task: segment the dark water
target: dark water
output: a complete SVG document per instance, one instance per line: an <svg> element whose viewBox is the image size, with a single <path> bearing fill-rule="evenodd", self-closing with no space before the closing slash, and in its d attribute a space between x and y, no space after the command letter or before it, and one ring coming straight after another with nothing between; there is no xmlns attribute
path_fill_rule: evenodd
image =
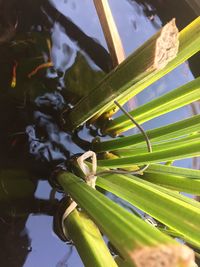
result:
<svg viewBox="0 0 200 267"><path fill-rule="evenodd" d="M53 195L47 179L55 166L66 163L71 155L85 151L73 142L71 134L62 131L62 113L72 106L113 67L95 10L91 0L63 0L50 2L46 1L17 1L13 0L8 3L0 0L0 47L0 179L0 258L2 267L40 267L83 266L75 249L61 241L55 234L52 227L53 216L58 205L58 200L62 198L62 194ZM127 56L132 52L159 29L162 23L151 5L145 2L141 5L134 1L123 0L112 0L110 3ZM128 107L141 104L167 92L193 79L193 75L186 62L168 75L137 96L136 100L128 102ZM198 106L186 107L146 123L143 127L147 129L156 127L182 119L190 116ZM88 141L93 140L92 132L84 128L78 134ZM41 63L53 61L53 67L43 68L34 75L33 70ZM192 166L191 160L177 161L177 165L188 167ZM16 68L16 85L12 88L13 74ZM128 134L135 132L131 130Z"/></svg>

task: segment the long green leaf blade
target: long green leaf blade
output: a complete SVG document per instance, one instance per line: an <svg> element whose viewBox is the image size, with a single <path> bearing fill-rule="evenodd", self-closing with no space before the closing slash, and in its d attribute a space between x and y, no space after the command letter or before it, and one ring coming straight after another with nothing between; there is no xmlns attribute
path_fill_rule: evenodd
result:
<svg viewBox="0 0 200 267"><path fill-rule="evenodd" d="M159 164L151 164L149 167L141 177L141 179L147 180L148 181L177 191L191 193L191 194L200 195L200 171L186 168L182 168L178 167L170 166Z"/></svg>
<svg viewBox="0 0 200 267"><path fill-rule="evenodd" d="M189 193L197 195L200 195L200 179L192 179L182 176L178 176L166 174L154 173L148 171L143 175L142 174L141 178L152 183L172 189L177 191Z"/></svg>
<svg viewBox="0 0 200 267"><path fill-rule="evenodd" d="M166 150L173 148L179 149L183 144L186 145L192 144L192 143L200 141L200 134L196 134L183 138L176 139L174 140L170 140L166 142L152 143L151 144L153 152L156 152ZM136 155L143 154L147 152L147 148L146 145L144 146L137 146L124 149L116 150L115 149L114 154L120 157L127 157Z"/></svg>
<svg viewBox="0 0 200 267"><path fill-rule="evenodd" d="M146 131L147 134L150 139L151 140L160 141L164 141L170 138L172 139L175 138L188 135L193 133L199 131L200 127L200 115L195 115L195 116L161 127ZM122 148L128 147L139 144L144 144L145 146L144 136L141 134L137 134L126 137L118 138L102 142L94 142L92 148L92 150L97 151L95 152L111 151Z"/></svg>
<svg viewBox="0 0 200 267"><path fill-rule="evenodd" d="M176 175L186 177L192 179L200 179L200 170L196 170L187 168L183 168L174 166L170 166L159 164L151 164L148 168L148 170L146 171L153 173L167 174L172 175Z"/></svg>
<svg viewBox="0 0 200 267"><path fill-rule="evenodd" d="M164 249L161 254L165 253L165 244L168 248L172 257L174 257L171 252L175 253L176 261L172 265L178 267L179 261L183 261L185 251L181 249L177 251L177 243L167 236L163 234L134 215L130 213L100 193L93 189L73 174L64 172L58 175L58 180L66 192L70 194L73 199L79 204L96 223L100 228L108 237L112 243L124 258L130 263L135 263L140 260L136 256L138 252L145 246L145 254L140 254L144 259L150 253L149 257L154 253L154 249L161 244L162 244L160 253ZM190 262L185 259L182 266L190 266L191 260L193 261L191 252L187 249L189 253ZM153 246L153 250L151 250L147 253L146 248ZM167 244L172 244L172 247L168 246ZM144 263L148 266L148 261ZM136 251L136 255L134 253Z"/></svg>
<svg viewBox="0 0 200 267"><path fill-rule="evenodd" d="M198 17L191 23L182 30L179 35L179 51L175 59L168 63L167 66L160 70L155 73L150 74L149 76L141 80L133 86L128 89L123 95L120 95L118 102L122 105L144 89L150 85L155 82L168 73L184 62L193 55L197 53L200 49L200 17ZM109 114L113 109L117 110L114 104L110 104L110 108L103 111L104 112Z"/></svg>
<svg viewBox="0 0 200 267"><path fill-rule="evenodd" d="M104 267L106 266L117 267L117 266L106 245L98 228L88 216L82 212L80 212L75 209L73 212L68 215L64 222L64 226L66 227L69 237L73 242L76 247L85 267L89 267L93 266L98 267Z"/></svg>
<svg viewBox="0 0 200 267"><path fill-rule="evenodd" d="M195 156L199 156L200 154L200 142L198 141L191 144L190 143L185 145L179 146L178 149L176 147L160 151L158 151L150 153L146 153L139 155L132 156L123 158L114 159L100 160L98 161L98 165L104 167L117 168L121 168L130 167L136 164L140 164L139 165L152 163L161 162L180 159L193 157Z"/></svg>
<svg viewBox="0 0 200 267"><path fill-rule="evenodd" d="M128 177L124 175L114 174L108 174L104 177L99 177L97 184L104 189L109 191L139 208L173 229L181 233L198 246L200 243L200 234L199 230L200 220L200 209L188 203L169 194L168 193L170 190L165 189L165 193L160 186L155 186L148 182L136 177ZM182 196L183 199L187 197Z"/></svg>
<svg viewBox="0 0 200 267"><path fill-rule="evenodd" d="M75 129L76 127L85 122L96 114L102 109L110 105L115 99L119 98L122 93L142 79L148 77L151 73L155 73L159 69L163 68L170 60L176 56L178 49L178 32L174 20L173 20L167 24L156 34L119 65L110 73L92 90L84 97L80 101L67 115L67 123L66 127L71 130ZM137 89L134 89L135 93L139 93Z"/></svg>
<svg viewBox="0 0 200 267"><path fill-rule="evenodd" d="M154 118L184 106L193 102L200 99L200 77L174 90L143 105L139 107L134 110L129 112L134 118L137 122L141 124ZM126 115L123 115L111 121L110 121L104 130L104 132L109 133L116 135L129 129L136 127L130 120Z"/></svg>

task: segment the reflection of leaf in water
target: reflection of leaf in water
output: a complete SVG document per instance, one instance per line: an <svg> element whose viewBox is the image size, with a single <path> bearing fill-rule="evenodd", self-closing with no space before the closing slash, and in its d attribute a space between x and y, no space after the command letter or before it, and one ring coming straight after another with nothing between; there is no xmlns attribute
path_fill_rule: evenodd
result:
<svg viewBox="0 0 200 267"><path fill-rule="evenodd" d="M94 70L89 64L85 58L82 54L78 52L74 63L70 69L65 73L64 79L66 87L66 88L63 92L65 98L71 97L71 103L74 104L82 97L86 95L91 89L95 87L95 86L104 76L104 72L99 70Z"/></svg>
<svg viewBox="0 0 200 267"><path fill-rule="evenodd" d="M33 176L30 173L24 170L5 169L0 171L0 202L4 201L8 201L20 199L24 199L28 198L33 195L36 188L35 184L29 179Z"/></svg>
<svg viewBox="0 0 200 267"><path fill-rule="evenodd" d="M0 172L0 214L5 221L8 219L9 220L12 218L25 218L29 213L33 211L34 199L34 194L36 189L37 183L32 174L24 169L19 169L13 168L15 169L1 169Z"/></svg>

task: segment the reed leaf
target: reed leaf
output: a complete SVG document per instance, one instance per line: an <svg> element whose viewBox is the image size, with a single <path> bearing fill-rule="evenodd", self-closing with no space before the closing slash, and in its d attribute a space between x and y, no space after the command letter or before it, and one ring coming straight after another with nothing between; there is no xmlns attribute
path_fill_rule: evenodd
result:
<svg viewBox="0 0 200 267"><path fill-rule="evenodd" d="M122 94L120 96L117 101L122 105L144 89L161 78L168 73L184 62L193 55L197 53L200 49L200 17L198 17L183 29L179 34L179 50L177 56L171 61L162 69L161 69L156 72L151 74L147 77L139 81L133 86L132 86ZM104 114L104 117L107 117L117 111L117 109L113 102L109 108L103 110Z"/></svg>
<svg viewBox="0 0 200 267"><path fill-rule="evenodd" d="M116 262L119 267L131 267L130 264L123 260L120 256L116 256L115 259Z"/></svg>
<svg viewBox="0 0 200 267"><path fill-rule="evenodd" d="M177 193L174 193L167 189L163 190L163 188L146 181L140 179L136 177L117 174L107 174L102 177L98 177L97 184L100 187L114 194L130 203L176 231L182 234L197 245L200 245L200 235L199 231L200 219L200 206L198 202L193 205L189 203L196 201L192 200L188 202L187 197L182 196L179 198ZM190 222L192 217L192 223Z"/></svg>
<svg viewBox="0 0 200 267"><path fill-rule="evenodd" d="M67 115L67 122L66 129L72 130L92 117L102 109L110 105L114 100L119 98L121 94L141 80L147 77L151 74L162 68L171 60L176 56L178 49L178 31L175 24L175 20L173 20L167 24L157 33L125 60L112 71L92 90L84 97L80 101ZM136 87L135 94L139 92Z"/></svg>
<svg viewBox="0 0 200 267"><path fill-rule="evenodd" d="M121 158L113 159L100 160L98 161L98 165L103 167L118 168L123 168L130 167L137 164L139 165L152 163L161 162L180 159L193 157L198 156L200 155L200 141L196 141L188 144L184 144L180 146L167 149L150 153L146 153L138 155Z"/></svg>
<svg viewBox="0 0 200 267"><path fill-rule="evenodd" d="M173 190L183 192L190 193L196 195L200 195L200 179L191 179L183 176L179 176L171 175L167 174L153 173L147 170L141 177L143 179L152 183L157 184L164 187L169 188Z"/></svg>
<svg viewBox="0 0 200 267"><path fill-rule="evenodd" d="M85 267L89 267L93 266L98 267L103 267L108 266L117 267L117 265L110 253L105 243L99 230L92 220L84 213L80 212L75 209L73 212L68 215L64 222L65 227L69 237L73 242L83 262Z"/></svg>
<svg viewBox="0 0 200 267"><path fill-rule="evenodd" d="M157 141L165 141L170 138L171 139L180 137L188 135L196 132L199 131L200 127L200 115L195 115L193 117L176 122L165 126L146 131L147 134L150 139L150 140ZM145 145L144 136L141 134L137 134L129 136L101 142L96 142L95 139L92 145L92 149L96 152L111 151L136 145L140 144L141 145Z"/></svg>
<svg viewBox="0 0 200 267"><path fill-rule="evenodd" d="M147 267L151 263L152 255L156 255L156 262L164 261L167 267L179 266L181 264L184 266L191 266L194 260L192 251L188 248L177 243L177 242L146 223L136 216L130 213L109 199L99 192L90 187L84 182L72 173L67 172L63 172L58 175L57 179L64 189L78 204L94 221L107 236L114 246L120 253L123 258L133 266L142 266ZM167 250L169 253L167 257L166 253ZM171 259L175 259L171 263Z"/></svg>
<svg viewBox="0 0 200 267"><path fill-rule="evenodd" d="M129 112L139 124L141 124L154 118L184 106L193 102L200 99L200 77L174 90L143 105ZM116 135L129 129L136 127L125 114L113 120L109 122L104 130L105 133L109 133L112 135Z"/></svg>
<svg viewBox="0 0 200 267"><path fill-rule="evenodd" d="M151 164L144 174L141 178L151 182L154 183L170 188L177 191L190 193L193 194L200 195L200 171L198 170L191 169L187 168L182 168L173 166L169 166L160 164Z"/></svg>
<svg viewBox="0 0 200 267"><path fill-rule="evenodd" d="M194 142L200 141L200 134L195 134L187 137L176 139L171 140L164 142L155 143L151 143L152 148L154 152L156 152L170 149L176 147L177 149L184 144L191 144ZM119 150L115 150L113 153L118 156L121 157L125 157L137 155L146 153L147 152L147 148L146 145L144 146L135 146L128 148L121 149Z"/></svg>
<svg viewBox="0 0 200 267"><path fill-rule="evenodd" d="M114 113L117 109L113 102L114 100L118 100L121 104L130 99L151 84L181 64L186 60L199 51L200 47L200 17L199 17L181 31L179 37L179 50L176 57L164 67L162 66L156 69L153 58L155 55L155 51L156 41L161 32L158 33L137 50L102 80L87 96L83 97L79 103L68 113L66 113L66 119L67 123L65 127L69 130L72 130L88 120L92 117L97 118L103 113L107 113L106 117ZM153 66L153 69L149 66Z"/></svg>
<svg viewBox="0 0 200 267"><path fill-rule="evenodd" d="M191 169L187 168L183 168L174 166L170 166L159 164L151 164L148 169L148 172L155 173L161 173L167 174L178 175L186 177L193 179L200 179L200 171L198 170Z"/></svg>

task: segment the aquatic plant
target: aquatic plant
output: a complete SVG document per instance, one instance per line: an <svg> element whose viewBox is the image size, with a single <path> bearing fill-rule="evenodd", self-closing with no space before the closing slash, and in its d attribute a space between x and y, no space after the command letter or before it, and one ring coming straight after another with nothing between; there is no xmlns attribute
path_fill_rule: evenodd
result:
<svg viewBox="0 0 200 267"><path fill-rule="evenodd" d="M152 151L147 151L144 133L102 141L95 138L89 147L98 155L97 170L90 162L77 165L76 158L71 161L70 166L71 171L60 171L56 176L57 181L71 198L72 203L79 206L80 211L67 209L67 216L62 219L68 238L72 239L82 258L85 266L176 266L195 266L194 255L191 249L175 240L171 236L184 240L189 246L199 248L200 237L199 233L200 217L200 206L198 202L179 193L184 192L200 195L200 171L170 166L174 160L200 156L199 119L199 114L185 120L147 131L146 134L151 141ZM169 24L105 77L95 88L90 90L75 106L64 115L67 122L65 129L74 130L83 123L94 124L104 133L114 136L136 126L125 114L112 120L110 118L117 110L114 99L123 104L152 83L179 65L200 50L200 18L198 18L179 33L179 51L176 46L178 33L176 33L174 21ZM191 82L143 105L130 112L134 119L139 123L147 121L200 99L200 79L198 78ZM109 240L114 248L115 262L111 260L110 256L102 255L99 237L95 241L95 235L92 229L91 222L81 225L81 218L85 213L92 219L102 232ZM153 54L155 55L157 41L162 35L167 30L172 45L169 49L174 50L159 65ZM126 208L119 206L108 193L111 193L125 202ZM132 213L126 210L132 207L136 208ZM90 256L96 257L96 262ZM88 253L89 246L92 254ZM141 169L144 164L146 168ZM94 182L96 180L96 191ZM80 236L84 237L84 242Z"/></svg>
<svg viewBox="0 0 200 267"><path fill-rule="evenodd" d="M32 123L37 121L40 126L27 125L24 133L15 133L14 136L24 135L29 141L29 153L41 166L46 167L45 163L49 160L52 164L48 171L54 174L48 179L53 188L65 193L66 201L53 207L57 212L54 218L54 229L62 240L72 241L76 247L85 266L114 266L144 266L194 267L200 240L200 203L179 193L183 192L195 195L200 195L200 171L171 166L174 160L200 156L200 137L199 133L200 115L147 131L142 130L140 124L200 99L200 77L178 88L131 111L127 118L127 113L114 119L112 117L122 105L157 80L175 68L200 50L200 18L198 18L179 33L173 19L143 45L105 76L102 72L96 72L94 76L87 70L86 63L79 54L77 58L83 66L85 77L80 77L78 81L89 79L98 84L92 89L89 85L85 91L78 87L78 83L72 76L80 72L75 61L74 67L68 73L70 85L77 87L76 96L67 108L64 101L65 92L52 94L54 83L34 78L53 66L51 58L51 43L48 34L42 36L38 33L29 33L14 40L9 47L17 58L13 65L9 88L26 108L33 110ZM2 187L0 194L2 202L10 202L12 195L14 200L18 198L25 203L33 193L36 185L33 179L30 184L24 177L28 174L19 168L16 172L2 171L0 178ZM86 145L86 154L70 157L63 144L55 138L54 133L63 127L60 136L66 137L66 131L72 136L85 123L95 127L110 139L105 142L96 137L91 143L86 140L78 140ZM54 9L50 4L48 8L50 18L64 25L66 21L63 15L55 16ZM142 133L121 137L117 136L134 127L139 127ZM47 127L51 142L41 134L41 139L35 138L39 127L42 131ZM44 107L59 120L59 127L48 114L41 114ZM26 60L21 55L25 48L32 55L31 59ZM58 153L54 159L49 151L57 152L57 146L66 153ZM92 157L92 163L84 160L88 155ZM19 184L24 194L20 193L15 183ZM5 190L4 176L9 178ZM20 212L25 214L27 206L25 206ZM19 141L13 140L12 146ZM49 209L43 209L49 213Z"/></svg>

